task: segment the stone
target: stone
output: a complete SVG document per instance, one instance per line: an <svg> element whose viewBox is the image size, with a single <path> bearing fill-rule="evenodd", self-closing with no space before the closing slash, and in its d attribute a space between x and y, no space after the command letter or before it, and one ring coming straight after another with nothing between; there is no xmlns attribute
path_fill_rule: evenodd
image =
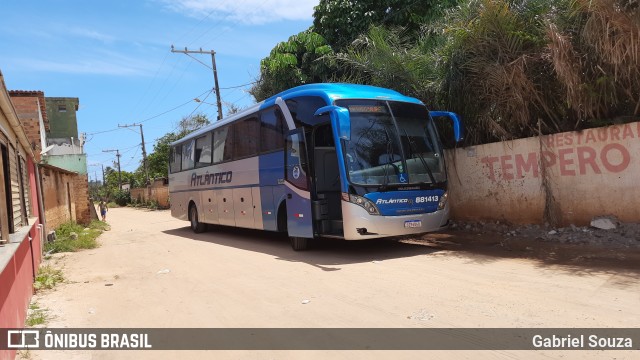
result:
<svg viewBox="0 0 640 360"><path fill-rule="evenodd" d="M594 217L590 223L590 226L598 229L607 230L612 230L617 228L617 224L618 222L616 218L614 217L596 217L595 219Z"/></svg>
<svg viewBox="0 0 640 360"><path fill-rule="evenodd" d="M553 230L552 230L548 232L549 235L553 235L557 234L557 231Z"/></svg>

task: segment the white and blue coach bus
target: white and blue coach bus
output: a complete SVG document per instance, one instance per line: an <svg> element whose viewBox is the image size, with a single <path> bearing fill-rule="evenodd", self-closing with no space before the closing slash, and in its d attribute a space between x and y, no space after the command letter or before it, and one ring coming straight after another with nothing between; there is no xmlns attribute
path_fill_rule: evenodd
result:
<svg viewBox="0 0 640 360"><path fill-rule="evenodd" d="M418 100L388 89L353 84L310 84L287 90L241 112L198 130L171 144L169 187L172 217L189 221L193 231L202 232L211 224L285 232L290 237L293 250L306 250L311 239L327 237L355 240L395 236L436 231L446 226L448 221L447 182L443 152L432 118L445 116L451 118L456 141L461 140L461 127L457 116L449 112L431 112Z"/></svg>

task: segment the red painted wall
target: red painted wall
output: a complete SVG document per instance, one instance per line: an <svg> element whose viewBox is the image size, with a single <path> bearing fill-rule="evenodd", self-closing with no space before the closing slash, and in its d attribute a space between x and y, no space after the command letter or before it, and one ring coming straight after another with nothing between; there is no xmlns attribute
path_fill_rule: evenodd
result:
<svg viewBox="0 0 640 360"><path fill-rule="evenodd" d="M29 224L30 230L27 237L21 242L12 258L4 269L0 269L0 328L19 328L24 327L28 307L33 291L34 268L37 272L41 259L41 250L40 233L37 226L40 222L39 218L35 223ZM33 210L33 215L38 216L38 202L34 163L29 159L28 164L31 193L30 198ZM0 360L13 360L15 356L15 350L0 350ZM9 245L0 251L9 251ZM33 241L28 241L30 236Z"/></svg>
<svg viewBox="0 0 640 360"><path fill-rule="evenodd" d="M26 313L32 294L32 286L33 276L30 245L28 239L25 239L18 248L14 256L9 262L0 275L0 328L8 328L23 327L26 317ZM13 359L16 351L0 350L0 360L9 359Z"/></svg>

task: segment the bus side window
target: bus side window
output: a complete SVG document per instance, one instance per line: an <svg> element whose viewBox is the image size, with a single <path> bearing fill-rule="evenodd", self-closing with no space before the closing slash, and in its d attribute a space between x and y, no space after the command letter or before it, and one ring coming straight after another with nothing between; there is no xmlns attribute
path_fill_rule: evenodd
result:
<svg viewBox="0 0 640 360"><path fill-rule="evenodd" d="M328 114L319 117L314 115L317 109L327 105L326 101L317 96L302 96L286 100L285 102L293 118L296 128L300 127L303 125L309 125L313 126L329 120Z"/></svg>
<svg viewBox="0 0 640 360"><path fill-rule="evenodd" d="M281 150L284 148L284 143L285 123L283 113L277 108L271 108L261 112L261 152L267 152Z"/></svg>
<svg viewBox="0 0 640 360"><path fill-rule="evenodd" d="M171 173L175 173L180 172L181 168L182 145L177 145L173 147L172 147L171 151L170 160L170 171Z"/></svg>
<svg viewBox="0 0 640 360"><path fill-rule="evenodd" d="M194 156L195 144L195 140L191 139L182 145L182 164L181 168L184 172L184 170L189 170L194 168Z"/></svg>
<svg viewBox="0 0 640 360"><path fill-rule="evenodd" d="M257 155L258 150L259 132L259 125L257 117L252 117L233 124L235 136L234 142L235 148L234 158L239 159Z"/></svg>
<svg viewBox="0 0 640 360"><path fill-rule="evenodd" d="M232 127L230 126L225 126L225 127L214 130L214 140L213 159L213 163L219 163L224 161L228 161L232 159L233 151L233 132L231 131Z"/></svg>
<svg viewBox="0 0 640 360"><path fill-rule="evenodd" d="M195 166L198 167L207 166L211 164L212 155L211 142L211 133L208 133L204 136L200 137L196 139L195 154Z"/></svg>

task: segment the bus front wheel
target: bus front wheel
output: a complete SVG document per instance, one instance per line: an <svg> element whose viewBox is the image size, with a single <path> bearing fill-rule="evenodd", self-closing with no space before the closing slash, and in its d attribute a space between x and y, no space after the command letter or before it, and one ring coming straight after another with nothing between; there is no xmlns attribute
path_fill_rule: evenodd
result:
<svg viewBox="0 0 640 360"><path fill-rule="evenodd" d="M190 219L191 229L196 233L200 233L204 232L206 228L206 224L198 222L198 213L197 209L195 205L192 205L190 209Z"/></svg>
<svg viewBox="0 0 640 360"><path fill-rule="evenodd" d="M291 245L294 251L301 251L306 250L309 248L310 240L311 239L299 237L290 237L290 239Z"/></svg>

